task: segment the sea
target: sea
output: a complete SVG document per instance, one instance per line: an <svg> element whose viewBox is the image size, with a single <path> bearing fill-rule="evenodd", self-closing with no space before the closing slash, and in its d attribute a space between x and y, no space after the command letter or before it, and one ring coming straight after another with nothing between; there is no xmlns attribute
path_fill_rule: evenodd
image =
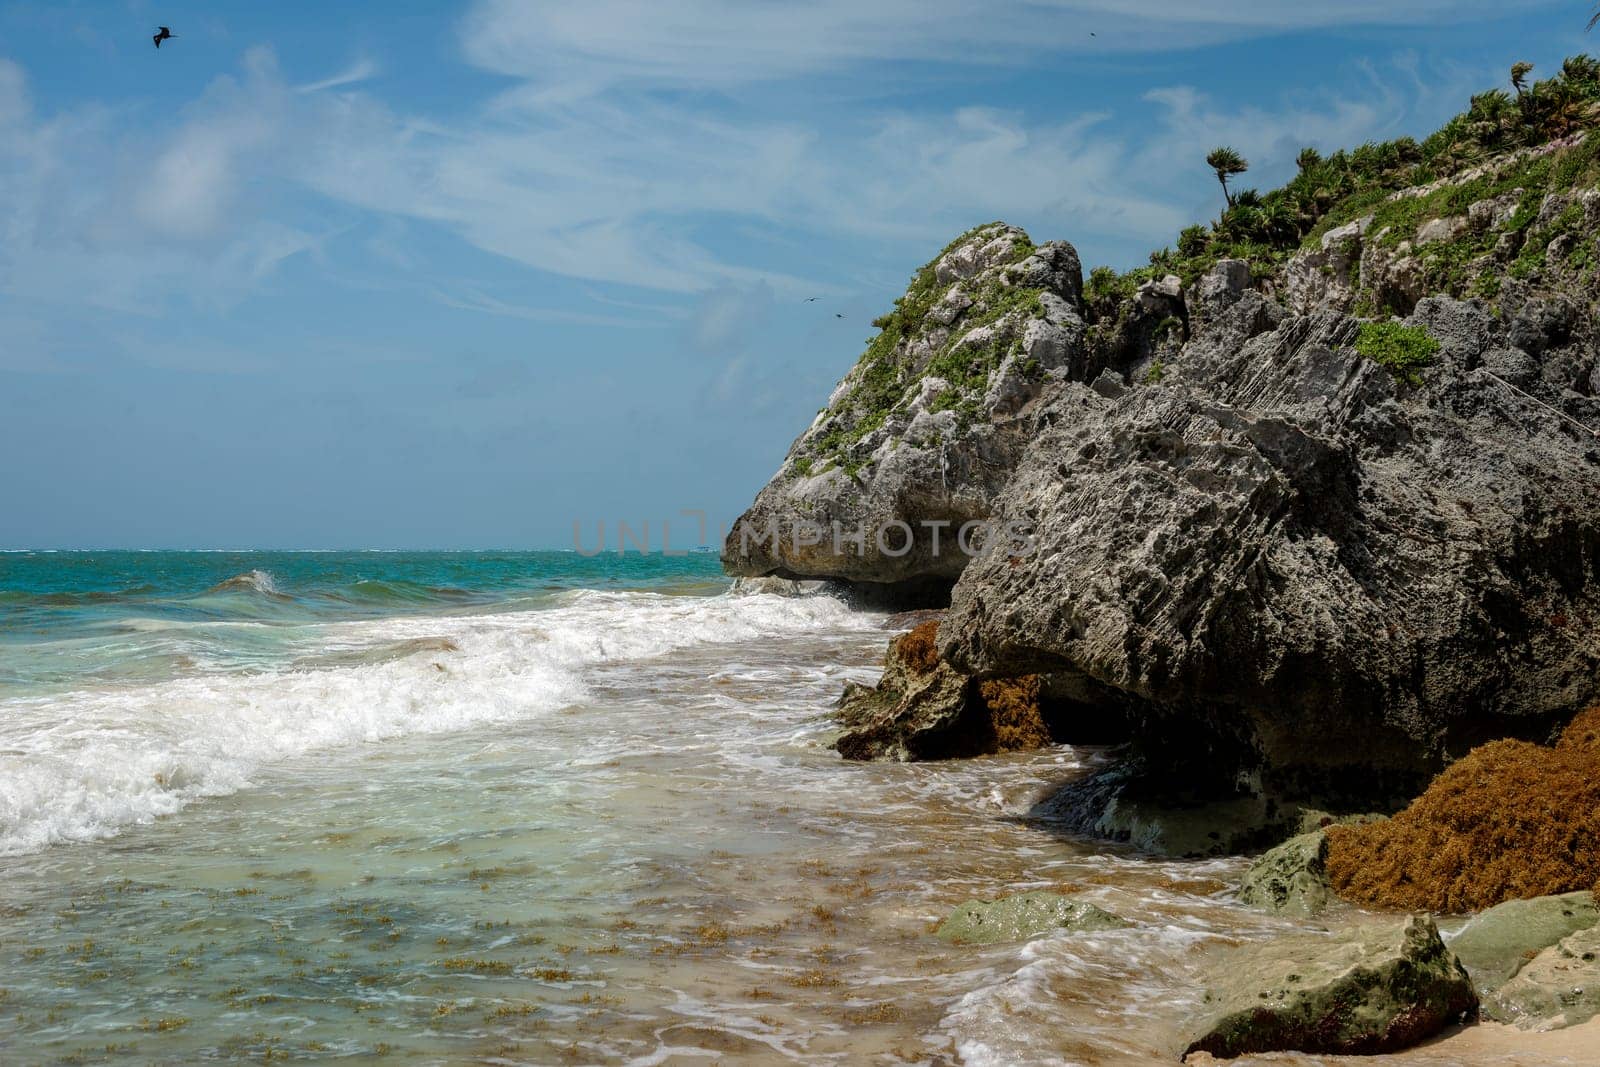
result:
<svg viewBox="0 0 1600 1067"><path fill-rule="evenodd" d="M1105 750L1069 747L940 764L845 764L831 748L834 703L847 682L874 682L888 637L908 620L826 593L734 585L713 556L554 552L61 552L0 553L0 1063L360 1062L410 1064L1138 1064L1175 1062L1187 1018L1204 1005L1199 966L1209 949L1308 926L1240 908L1228 889L1246 860L1168 861L1064 833L1031 815L1041 796L1108 759ZM1037 889L1068 891L1131 920L1131 928L983 947L946 945L933 930L962 901Z"/></svg>

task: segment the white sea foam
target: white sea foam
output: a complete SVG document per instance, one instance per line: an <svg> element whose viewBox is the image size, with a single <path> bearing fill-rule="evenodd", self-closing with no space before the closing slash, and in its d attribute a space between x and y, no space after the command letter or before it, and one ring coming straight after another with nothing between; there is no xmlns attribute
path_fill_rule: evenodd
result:
<svg viewBox="0 0 1600 1067"><path fill-rule="evenodd" d="M111 836L125 826L176 812L196 799L244 789L266 766L335 747L541 716L584 699L586 672L599 665L652 658L694 646L775 639L821 629L870 628L876 621L828 597L730 596L699 598L583 591L565 595L546 610L473 616L408 618L332 625L326 634L328 647L349 648L427 637L448 639L458 650L426 649L396 660L318 670L187 677L144 687L76 691L56 698L0 701L0 856L32 852L55 843Z"/></svg>

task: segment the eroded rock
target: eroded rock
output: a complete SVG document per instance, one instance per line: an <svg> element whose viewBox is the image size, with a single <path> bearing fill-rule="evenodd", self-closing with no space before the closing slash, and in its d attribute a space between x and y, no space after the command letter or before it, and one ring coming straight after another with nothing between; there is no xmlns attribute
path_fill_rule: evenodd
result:
<svg viewBox="0 0 1600 1067"><path fill-rule="evenodd" d="M1507 902L1488 909L1473 917L1450 941L1450 947L1466 967L1481 994L1486 996L1514 977L1529 959L1574 933L1600 925L1600 910L1591 891L1576 892Z"/></svg>
<svg viewBox="0 0 1600 1067"><path fill-rule="evenodd" d="M985 520L1036 427L1031 404L1054 380L1091 377L1099 370L1084 343L1081 269L1076 252L1063 241L1036 247L1022 230L999 223L970 231L919 272L893 313L877 322L882 331L830 398L828 406L793 444L780 471L731 530L723 550L724 569L732 575L839 579L907 589L907 601L936 601L971 558L962 545L961 527Z"/></svg>
<svg viewBox="0 0 1600 1067"><path fill-rule="evenodd" d="M1128 928L1133 924L1090 903L1047 891L1041 891L1003 897L992 901L971 900L955 908L936 931L941 939L958 944L984 944L1021 940L1056 931L1095 932Z"/></svg>
<svg viewBox="0 0 1600 1067"><path fill-rule="evenodd" d="M930 620L891 641L883 677L875 688L851 684L841 699L838 716L845 729L833 747L849 760L888 759L910 761L962 757L1042 747L1051 743L1051 734L1041 712L1038 676L980 681L959 673L938 659L934 638L937 620Z"/></svg>
<svg viewBox="0 0 1600 1067"><path fill-rule="evenodd" d="M1466 972L1442 942L1432 919L1420 916L1367 929L1347 930L1325 937L1311 935L1289 936L1224 952L1215 960L1208 980L1207 1009L1183 1055L1201 1051L1220 1057L1284 1050L1329 1054L1368 1055L1405 1049L1474 1014L1478 1001Z"/></svg>
<svg viewBox="0 0 1600 1067"><path fill-rule="evenodd" d="M1317 830L1293 838L1270 850L1255 861L1243 878L1239 895L1241 903L1278 913L1287 913L1310 917L1320 914L1334 898L1326 874L1327 840L1324 831Z"/></svg>
<svg viewBox="0 0 1600 1067"><path fill-rule="evenodd" d="M1210 772L1221 795L1250 780L1268 795L1331 800L1414 796L1447 758L1487 736L1544 735L1600 686L1600 443L1476 369L1486 352L1505 345L1504 325L1481 306L1439 298L1424 300L1411 321L1441 345L1435 364L1411 387L1354 351L1359 324L1334 310L1289 319L1242 342L1237 317L1253 313L1248 296L1185 346L1181 378L1112 398L1067 382L1049 403L1041 432L996 503L996 518L1033 532L1033 553L976 559L961 577L940 636L942 653L956 668L979 675L1074 671L1138 700L1134 728L1151 767L1192 782Z"/></svg>
<svg viewBox="0 0 1600 1067"><path fill-rule="evenodd" d="M1600 927L1592 927L1567 936L1526 963L1515 976L1484 1000L1484 1014L1494 1020L1512 1023L1527 1029L1549 1030L1580 1024L1600 1014Z"/></svg>

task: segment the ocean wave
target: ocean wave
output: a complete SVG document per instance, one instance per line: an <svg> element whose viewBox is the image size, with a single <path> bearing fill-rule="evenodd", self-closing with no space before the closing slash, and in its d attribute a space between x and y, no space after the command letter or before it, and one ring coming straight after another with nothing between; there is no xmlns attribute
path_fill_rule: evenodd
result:
<svg viewBox="0 0 1600 1067"><path fill-rule="evenodd" d="M474 596L470 591L448 586L434 586L398 579L361 579L342 587L325 591L321 595L329 599L354 604L381 606L400 604L420 604L440 602L459 602L471 600Z"/></svg>
<svg viewBox="0 0 1600 1067"><path fill-rule="evenodd" d="M45 593L30 592L23 590L0 590L0 604L11 605L59 607L113 604L124 601L144 599L157 591L155 586L145 583L118 590L56 591Z"/></svg>
<svg viewBox="0 0 1600 1067"><path fill-rule="evenodd" d="M329 749L539 717L584 700L587 676L600 664L653 659L692 646L782 639L829 628L873 628L877 620L829 597L724 596L699 598L638 593L575 591L544 610L450 617L408 617L330 625L329 649L383 648L376 661L238 675L200 675L144 686L0 702L0 856L33 852L57 843L109 837L127 826L177 812L198 799L235 793L275 763Z"/></svg>
<svg viewBox="0 0 1600 1067"><path fill-rule="evenodd" d="M259 594L279 601L288 601L294 599L280 591L270 573L259 569L253 569L220 582L206 590L205 595L212 595L243 592Z"/></svg>

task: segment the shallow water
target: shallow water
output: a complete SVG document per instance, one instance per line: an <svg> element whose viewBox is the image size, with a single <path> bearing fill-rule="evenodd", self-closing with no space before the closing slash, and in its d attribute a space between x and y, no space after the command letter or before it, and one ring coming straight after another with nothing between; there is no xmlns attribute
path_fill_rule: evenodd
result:
<svg viewBox="0 0 1600 1067"><path fill-rule="evenodd" d="M6 795L33 799L1 810L12 856L0 859L0 1046L5 1062L188 1062L218 1058L367 1059L406 1063L751 1063L1107 1064L1173 1062L1206 949L1290 927L1234 906L1224 886L1242 862L1157 862L1021 821L1040 793L1101 757L1069 748L941 765L846 765L831 752L828 709L845 681L874 678L887 619L825 598L565 591L533 608L323 622L314 642L266 671L177 672L161 681L18 697L0 705ZM959 901L1034 888L1066 888L1137 923L1134 929L982 948L945 946L930 930Z"/></svg>

